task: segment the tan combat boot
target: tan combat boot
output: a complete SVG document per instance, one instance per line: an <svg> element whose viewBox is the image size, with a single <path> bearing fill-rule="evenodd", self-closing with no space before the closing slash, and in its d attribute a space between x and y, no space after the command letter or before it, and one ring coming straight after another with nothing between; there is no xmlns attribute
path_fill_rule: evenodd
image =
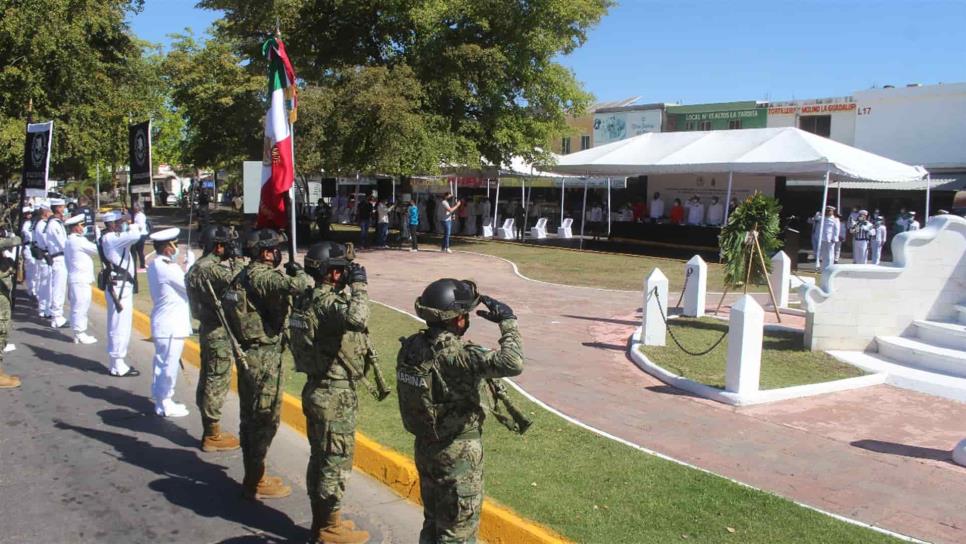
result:
<svg viewBox="0 0 966 544"><path fill-rule="evenodd" d="M264 466L251 473L246 473L243 483L243 492L245 497L249 499L270 499L288 497L291 493L291 488L283 483L281 478L266 476Z"/></svg>
<svg viewBox="0 0 966 544"><path fill-rule="evenodd" d="M239 449L240 445L239 439L230 433L222 432L220 428L220 423L215 422L207 425L204 433L202 445L202 450L206 452L231 451Z"/></svg>
<svg viewBox="0 0 966 544"><path fill-rule="evenodd" d="M337 511L329 514L326 519L322 522L322 527L316 536L316 544L363 544L369 541L369 533L366 531L356 531L347 527L347 521L341 520L340 513Z"/></svg>
<svg viewBox="0 0 966 544"><path fill-rule="evenodd" d="M18 388L21 386L21 382L20 378L6 374L0 371L0 389L7 389Z"/></svg>

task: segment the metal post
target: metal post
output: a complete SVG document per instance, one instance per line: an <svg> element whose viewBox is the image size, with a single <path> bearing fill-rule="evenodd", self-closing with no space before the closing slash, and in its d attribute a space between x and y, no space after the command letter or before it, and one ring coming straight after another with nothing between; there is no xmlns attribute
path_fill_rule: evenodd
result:
<svg viewBox="0 0 966 544"><path fill-rule="evenodd" d="M565 194L565 178L561 178L561 193L560 216L560 224L562 225L564 218Z"/></svg>
<svg viewBox="0 0 966 544"><path fill-rule="evenodd" d="M611 205L611 184L609 176L607 179L607 229L608 238L610 238L611 232L611 212L612 214Z"/></svg>
<svg viewBox="0 0 966 544"><path fill-rule="evenodd" d="M827 205L829 184L830 182L830 169L827 169L824 182L822 205L820 211L821 219L819 225L819 238L818 248L815 249L816 253L816 268L820 269L821 248L824 242L823 237L824 235L825 213Z"/></svg>
<svg viewBox="0 0 966 544"><path fill-rule="evenodd" d="M585 177L584 188L583 203L582 207L581 228L581 235L579 249L583 249L585 227L586 221L586 209L587 199L588 185L588 181Z"/></svg>
<svg viewBox="0 0 966 544"><path fill-rule="evenodd" d="M500 179L498 176L495 191L495 201L493 204L493 221L491 225L494 233L494 238L496 237L498 225L497 226L498 214L498 209L500 190Z"/></svg>
<svg viewBox="0 0 966 544"><path fill-rule="evenodd" d="M927 225L930 215L931 185L931 174L927 173L926 178L926 202L925 217L923 226Z"/></svg>
<svg viewBox="0 0 966 544"><path fill-rule="evenodd" d="M294 262L297 249L296 234L296 227L297 223L296 216L295 181L295 142L294 125L289 123L291 143L291 149L293 173L292 185L289 190L290 220L289 253L289 262ZM215 198L217 207L217 186L215 186ZM215 180L217 175L217 169L215 172Z"/></svg>
<svg viewBox="0 0 966 544"><path fill-rule="evenodd" d="M100 166L99 161L96 166L95 197L95 208L94 212L95 218L100 209Z"/></svg>
<svg viewBox="0 0 966 544"><path fill-rule="evenodd" d="M723 224L727 225L728 221L728 217L730 212L730 203L732 190L733 178L733 172L728 172L728 183L726 193L725 203Z"/></svg>
<svg viewBox="0 0 966 544"><path fill-rule="evenodd" d="M841 198L841 180L837 180L837 201L836 208L839 215L843 213Z"/></svg>

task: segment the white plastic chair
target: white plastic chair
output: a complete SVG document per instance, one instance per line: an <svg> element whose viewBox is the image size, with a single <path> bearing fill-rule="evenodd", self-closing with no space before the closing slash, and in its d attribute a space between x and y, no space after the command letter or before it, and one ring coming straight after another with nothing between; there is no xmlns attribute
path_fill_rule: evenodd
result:
<svg viewBox="0 0 966 544"><path fill-rule="evenodd" d="M537 222L531 229L531 237L538 239L543 239L547 238L547 232L546 227L548 219L540 217Z"/></svg>
<svg viewBox="0 0 966 544"><path fill-rule="evenodd" d="M573 238L572 228L573 218L565 218L560 225L557 230L557 236L561 238Z"/></svg>
<svg viewBox="0 0 966 544"><path fill-rule="evenodd" d="M513 240L515 236L514 225L514 218L506 218L504 222L502 227L498 228L497 233L500 238L506 240Z"/></svg>

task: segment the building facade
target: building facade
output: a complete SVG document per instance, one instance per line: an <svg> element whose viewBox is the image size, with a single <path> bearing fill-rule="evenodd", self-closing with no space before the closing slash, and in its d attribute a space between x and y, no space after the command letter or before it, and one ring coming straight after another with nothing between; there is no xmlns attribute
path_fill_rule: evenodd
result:
<svg viewBox="0 0 966 544"><path fill-rule="evenodd" d="M766 103L753 101L670 106L666 107L666 121L664 130L668 132L683 131L700 131L757 128L765 128L767 124L768 110Z"/></svg>

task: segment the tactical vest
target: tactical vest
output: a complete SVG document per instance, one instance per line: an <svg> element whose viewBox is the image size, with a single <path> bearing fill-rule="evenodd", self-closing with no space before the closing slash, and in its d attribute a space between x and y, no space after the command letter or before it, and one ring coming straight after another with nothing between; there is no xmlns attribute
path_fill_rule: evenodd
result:
<svg viewBox="0 0 966 544"><path fill-rule="evenodd" d="M292 352L296 371L314 375L324 371L324 369L316 368L319 355L315 349L315 339L319 323L317 314L314 310L314 301L317 293L313 290L300 295L293 303L292 310L288 320L288 326L290 338L290 348Z"/></svg>
<svg viewBox="0 0 966 544"><path fill-rule="evenodd" d="M440 373L438 355L424 333L400 339L402 345L397 360L397 391L401 417L405 430L422 439L441 440L454 437L463 431L465 422L462 418L447 418L446 415L453 405L448 388Z"/></svg>
<svg viewBox="0 0 966 544"><path fill-rule="evenodd" d="M277 343L279 336L268 336L265 332L263 321L257 305L259 302L253 295L247 268L233 279L228 288L222 296L222 303L227 321L234 335L246 348L255 345Z"/></svg>

